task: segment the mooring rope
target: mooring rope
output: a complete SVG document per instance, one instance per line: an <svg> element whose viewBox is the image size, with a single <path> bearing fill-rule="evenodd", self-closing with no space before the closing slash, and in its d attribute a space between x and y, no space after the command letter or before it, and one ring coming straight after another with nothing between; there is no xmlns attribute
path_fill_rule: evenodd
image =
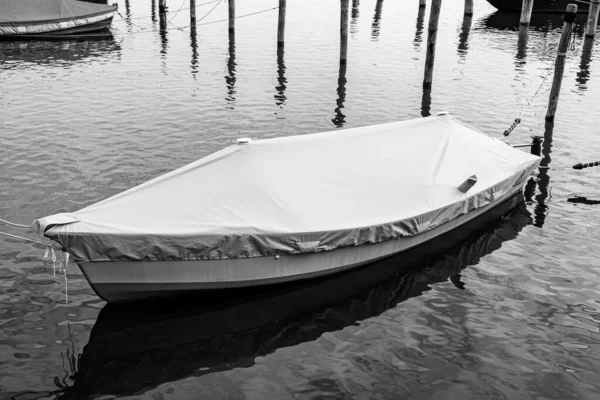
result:
<svg viewBox="0 0 600 400"><path fill-rule="evenodd" d="M280 7L275 7L267 9L239 16L235 17L235 19L246 17L263 13L278 9ZM153 32L153 30L147 29L143 27L140 27L141 31L133 32L127 32L122 35L131 35L143 33ZM179 27L173 27L164 29L165 31L178 30L183 30L192 26L193 25L187 25ZM199 24L197 22L196 26L200 26L223 22L228 21L228 19L223 19L221 20L213 21L205 23ZM201 20L205 18L208 14L200 19ZM219 4L222 0L219 0ZM211 10L209 13L213 11Z"/></svg>
<svg viewBox="0 0 600 400"><path fill-rule="evenodd" d="M148 28L141 26L126 20L126 19L118 10L117 13L122 19L124 21L128 22L128 24L132 25L144 31L146 31Z"/></svg>
<svg viewBox="0 0 600 400"><path fill-rule="evenodd" d="M152 18L152 15L149 15L145 16L133 17L125 18L121 16L124 19L120 21L113 21L113 23L118 23L123 22L127 23L128 21L140 19L148 19ZM188 10L192 8L188 7L186 8L181 8L176 11L166 11L165 14L178 13L178 12ZM208 2L197 5L196 4L196 8L197 8L210 4L221 1L222 0L213 0ZM120 12L119 15L121 15Z"/></svg>
<svg viewBox="0 0 600 400"><path fill-rule="evenodd" d="M54 245L50 243L47 243L36 240L23 237L7 233L3 232L0 232L0 235L3 235L18 239L35 243L40 244L45 246L54 247Z"/></svg>
<svg viewBox="0 0 600 400"><path fill-rule="evenodd" d="M553 67L549 67L546 72L546 73L537 89L531 98L527 100L527 104L521 111L519 115L513 122L509 128L504 131L503 135L508 136L516 127L522 120L522 118L527 109L530 107L532 102L537 96L547 79Z"/></svg>
<svg viewBox="0 0 600 400"><path fill-rule="evenodd" d="M272 8L263 10L256 12L243 15L234 18L237 19L258 14L274 10L280 8L278 7L274 7ZM228 19L221 19L223 20L214 21L202 24L198 24L201 25L206 25L221 22L228 21Z"/></svg>
<svg viewBox="0 0 600 400"><path fill-rule="evenodd" d="M178 15L180 11L182 11L184 5L186 0L183 0L180 7L175 13L167 22L168 23L169 23Z"/></svg>
<svg viewBox="0 0 600 400"><path fill-rule="evenodd" d="M30 225L25 225L14 223L1 219L0 218L0 222L4 223L5 224L17 227L25 228L29 228L32 226Z"/></svg>
<svg viewBox="0 0 600 400"><path fill-rule="evenodd" d="M572 168L574 169L578 169L578 170L586 168L600 166L600 161L594 161L596 162L583 163L579 163L573 166Z"/></svg>
<svg viewBox="0 0 600 400"><path fill-rule="evenodd" d="M215 6L210 10L201 18L197 21L199 22L201 21L213 12L218 5L223 1L221 0L219 0Z"/></svg>

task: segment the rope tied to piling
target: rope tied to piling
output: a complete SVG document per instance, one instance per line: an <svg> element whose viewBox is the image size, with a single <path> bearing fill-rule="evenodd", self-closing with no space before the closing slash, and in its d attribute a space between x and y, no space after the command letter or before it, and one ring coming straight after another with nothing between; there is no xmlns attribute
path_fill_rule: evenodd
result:
<svg viewBox="0 0 600 400"><path fill-rule="evenodd" d="M579 163L573 166L573 169L581 170L582 169L592 167L600 166L600 161L594 161L596 162L583 163Z"/></svg>
<svg viewBox="0 0 600 400"><path fill-rule="evenodd" d="M546 71L546 73L542 80L540 84L531 98L527 100L527 104L521 111L518 117L514 121L510 127L504 131L503 135L508 136L516 127L523 120L521 120L526 110L530 107L532 102L537 96L550 74L553 67L549 67Z"/></svg>
<svg viewBox="0 0 600 400"><path fill-rule="evenodd" d="M508 136L516 127L521 121L521 119L520 118L516 118L513 123L509 128L505 130L503 134L504 136Z"/></svg>

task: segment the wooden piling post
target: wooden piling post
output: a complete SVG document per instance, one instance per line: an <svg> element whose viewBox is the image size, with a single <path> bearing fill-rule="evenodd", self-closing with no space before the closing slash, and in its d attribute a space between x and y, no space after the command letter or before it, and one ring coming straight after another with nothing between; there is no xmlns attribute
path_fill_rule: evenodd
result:
<svg viewBox="0 0 600 400"><path fill-rule="evenodd" d="M285 23L286 9L286 0L279 0L279 8L278 25L278 29L277 40L278 46L283 46L284 44Z"/></svg>
<svg viewBox="0 0 600 400"><path fill-rule="evenodd" d="M532 143L530 153L534 155L541 156L541 151L542 147L543 137L539 136L531 136L532 138Z"/></svg>
<svg viewBox="0 0 600 400"><path fill-rule="evenodd" d="M522 7L520 19L520 25L529 25L530 23L531 16L534 2L534 0L522 0Z"/></svg>
<svg viewBox="0 0 600 400"><path fill-rule="evenodd" d="M431 106L432 102L431 91L431 86L425 86L424 85L423 90L421 105L421 116L424 117L429 117L431 114Z"/></svg>
<svg viewBox="0 0 600 400"><path fill-rule="evenodd" d="M423 84L424 87L431 87L432 83L435 52L437 33L442 0L433 0L432 2L429 21L427 44L425 68L425 72Z"/></svg>
<svg viewBox="0 0 600 400"><path fill-rule="evenodd" d="M229 33L232 34L235 32L235 0L229 0L228 14L229 22Z"/></svg>
<svg viewBox="0 0 600 400"><path fill-rule="evenodd" d="M165 13L167 9L166 4L166 0L159 0L159 13Z"/></svg>
<svg viewBox="0 0 600 400"><path fill-rule="evenodd" d="M426 0L419 0L419 8L425 8L426 6Z"/></svg>
<svg viewBox="0 0 600 400"><path fill-rule="evenodd" d="M598 19L600 8L600 0L591 0L591 2L587 20L585 36L588 37L595 37L596 28L598 23Z"/></svg>
<svg viewBox="0 0 600 400"><path fill-rule="evenodd" d="M196 19L196 0L190 0L190 18L191 24L195 29Z"/></svg>
<svg viewBox="0 0 600 400"><path fill-rule="evenodd" d="M348 26L349 4L349 0L340 0L341 7L340 28L340 64L346 64L347 60L348 36Z"/></svg>
<svg viewBox="0 0 600 400"><path fill-rule="evenodd" d="M555 63L555 69L546 118L549 121L553 121L555 116L558 102L565 65L567 52L572 32L573 24L576 19L577 5L573 4L568 4L564 17L563 29L559 45L557 57Z"/></svg>
<svg viewBox="0 0 600 400"><path fill-rule="evenodd" d="M464 13L464 15L468 16L472 16L473 15L474 5L474 1L472 0L465 0Z"/></svg>

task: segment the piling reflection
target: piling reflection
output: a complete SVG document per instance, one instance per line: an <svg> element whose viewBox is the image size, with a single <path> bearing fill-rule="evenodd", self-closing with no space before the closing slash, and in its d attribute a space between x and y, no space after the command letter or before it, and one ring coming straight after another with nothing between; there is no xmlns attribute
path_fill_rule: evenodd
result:
<svg viewBox="0 0 600 400"><path fill-rule="evenodd" d="M520 27L519 18L519 13L503 12L497 11L483 18L482 23L485 28L497 30L507 30L518 31ZM548 31L562 28L563 24L562 14L554 13L532 13L530 21L529 29L536 31L548 32Z"/></svg>
<svg viewBox="0 0 600 400"><path fill-rule="evenodd" d="M157 6L156 4L156 0L151 0L151 19L154 24L155 24L157 20L156 13Z"/></svg>
<svg viewBox="0 0 600 400"><path fill-rule="evenodd" d="M346 85L347 81L346 77L347 65L348 64L340 62L338 80L337 92L338 96L336 102L337 106L334 111L335 115L332 121L335 126L339 128L343 127L346 121L346 115L343 113L344 105L346 98Z"/></svg>
<svg viewBox="0 0 600 400"><path fill-rule="evenodd" d="M167 16L165 12L159 12L159 33L161 45L161 51L160 51L163 61L166 59L167 52L168 46L168 37L167 20Z"/></svg>
<svg viewBox="0 0 600 400"><path fill-rule="evenodd" d="M359 0L353 0L352 3L351 17L350 26L350 31L352 35L355 35L358 31L358 19L360 14L359 11Z"/></svg>
<svg viewBox="0 0 600 400"><path fill-rule="evenodd" d="M287 86L287 80L285 74L286 69L284 59L284 46L278 46L277 53L277 79L278 85L274 88L276 89L275 100L275 104L281 108L283 108L287 99L285 93Z"/></svg>
<svg viewBox="0 0 600 400"><path fill-rule="evenodd" d="M592 51L594 42L594 38L587 37L585 38L582 50L581 59L579 66L579 71L576 78L577 86L580 92L584 92L587 88L587 83L590 78L590 71L589 69L592 57Z"/></svg>
<svg viewBox="0 0 600 400"><path fill-rule="evenodd" d="M549 168L551 162L552 140L554 126L554 122L546 121L545 126L544 140L542 146L542 159L540 163L539 173L537 179L538 187L539 191L535 198L536 205L534 211L534 226L541 228L543 227L548 211L548 202L550 198L550 192L549 185L550 183Z"/></svg>
<svg viewBox="0 0 600 400"><path fill-rule="evenodd" d="M419 50L423 39L424 18L425 14L425 7L420 7L418 13L417 17L416 26L415 36L413 41L413 45L415 49L415 50Z"/></svg>
<svg viewBox="0 0 600 400"><path fill-rule="evenodd" d="M227 74L225 77L227 92L226 100L228 104L228 108L234 109L236 97L235 96L236 92L235 86L237 78L236 77L236 69L235 42L235 36L232 32L229 35L228 53L227 66Z"/></svg>
<svg viewBox="0 0 600 400"><path fill-rule="evenodd" d="M464 62L466 58L468 52L469 46L468 41L472 23L473 17L472 15L465 15L462 23L461 30L459 35L458 50L459 61Z"/></svg>
<svg viewBox="0 0 600 400"><path fill-rule="evenodd" d="M524 191L524 197L526 204L531 204L533 201L533 196L535 195L535 191L537 184L536 180L534 177L530 177L525 186Z"/></svg>
<svg viewBox="0 0 600 400"><path fill-rule="evenodd" d="M371 40L376 42L379 38L380 32L380 25L383 0L377 0L375 10L372 26Z"/></svg>
<svg viewBox="0 0 600 400"><path fill-rule="evenodd" d="M190 34L191 56L191 65L190 63L192 76L196 80L199 69L198 53L197 32L197 28L195 24L190 25Z"/></svg>
<svg viewBox="0 0 600 400"><path fill-rule="evenodd" d="M524 66L526 65L527 49L529 34L529 26L519 26L519 34L517 42L517 52L515 60L515 68L519 71L524 71Z"/></svg>
<svg viewBox="0 0 600 400"><path fill-rule="evenodd" d="M504 242L514 239L525 226L531 223L531 215L518 195L483 217L426 245L415 248L401 256L390 258L337 276L289 285L251 290L235 293L220 292L185 301L166 301L115 306L107 305L100 313L79 361L70 387L61 389L61 399L84 399L107 395L138 395L163 383L174 382L185 378L254 365L256 357L265 356L281 348L315 340L327 332L337 331L363 320L377 316L401 302L430 290L432 284L450 280L459 289L466 287L459 273L469 265L477 264L481 258L499 249Z"/></svg>
<svg viewBox="0 0 600 400"><path fill-rule="evenodd" d="M131 11L130 2L129 0L125 0L125 14L128 21L130 21L131 17Z"/></svg>

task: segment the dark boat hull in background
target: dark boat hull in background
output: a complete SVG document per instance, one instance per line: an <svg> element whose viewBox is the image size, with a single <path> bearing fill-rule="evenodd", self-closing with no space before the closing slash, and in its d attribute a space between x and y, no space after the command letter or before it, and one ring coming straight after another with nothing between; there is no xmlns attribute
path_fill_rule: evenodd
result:
<svg viewBox="0 0 600 400"><path fill-rule="evenodd" d="M110 5L96 4L74 0L0 0L3 15L0 21L0 38L44 38L48 36L57 36L82 35L92 32L104 31L109 28L118 8L117 4Z"/></svg>
<svg viewBox="0 0 600 400"><path fill-rule="evenodd" d="M44 33L8 35L0 35L0 41L31 40L82 40L105 39L109 39L114 37L109 29L113 18L111 18L97 23L63 30Z"/></svg>
<svg viewBox="0 0 600 400"><path fill-rule="evenodd" d="M556 13L564 13L568 4L575 2L572 0L558 0L554 1L548 0L535 0L533 6L533 12ZM520 12L522 7L522 0L486 0L494 7L501 11L505 11ZM590 9L588 3L576 2L578 10L578 12L586 12Z"/></svg>

